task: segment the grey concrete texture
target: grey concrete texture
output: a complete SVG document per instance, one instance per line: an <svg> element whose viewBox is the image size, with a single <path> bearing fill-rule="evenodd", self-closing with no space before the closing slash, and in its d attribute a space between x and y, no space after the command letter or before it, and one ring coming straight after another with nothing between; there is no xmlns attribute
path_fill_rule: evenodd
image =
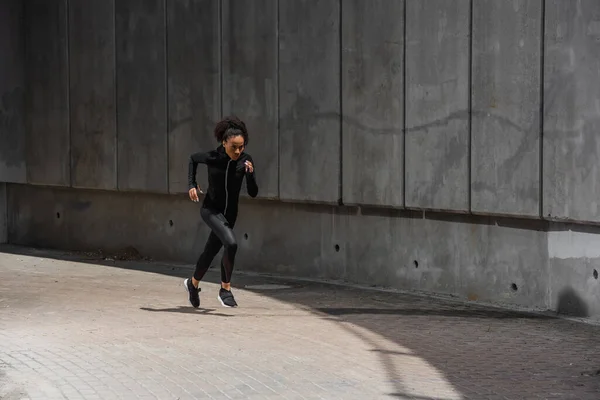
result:
<svg viewBox="0 0 600 400"><path fill-rule="evenodd" d="M600 311L600 291L598 286L600 281L600 228L596 227L555 223L551 223L548 235L548 241L549 267L548 274L550 278L549 293L550 305L559 310L567 310L572 315L584 317L591 315L598 315Z"/></svg>
<svg viewBox="0 0 600 400"><path fill-rule="evenodd" d="M555 235L570 235L572 227L555 224L551 229L543 222L413 212L342 208L326 205L300 205L258 200L243 200L235 230L240 254L235 266L241 270L326 279L432 293L442 293L466 299L545 310L560 310L564 313L600 321L600 280L595 278L593 268L600 272L600 254L585 253L581 249L598 249L599 229L585 237L573 236L568 247L557 247ZM195 263L210 232L199 216L199 206L182 195L176 196L92 191L10 184L8 188L8 230L10 243L63 249L84 250L104 249L114 251L130 246L143 255L157 259Z"/></svg>
<svg viewBox="0 0 600 400"><path fill-rule="evenodd" d="M71 185L70 162L69 106L68 27L67 0L32 0L24 2L25 14L25 42L25 67L26 91L25 95L26 113L26 161L27 183L66 186Z"/></svg>
<svg viewBox="0 0 600 400"><path fill-rule="evenodd" d="M279 102L280 144L279 157L280 161L279 180L280 199L291 200L336 203L340 200L340 138L341 134L340 109L340 0L299 0L279 2Z"/></svg>
<svg viewBox="0 0 600 400"><path fill-rule="evenodd" d="M342 100L342 178L343 204L361 204L399 206L404 206L404 155L403 112L404 102L403 93L404 53L404 1L389 2L384 0L370 1L351 0L342 2L342 58L341 62Z"/></svg>
<svg viewBox="0 0 600 400"><path fill-rule="evenodd" d="M546 20L544 86L544 96L543 213L543 217L600 222L600 184L597 177L600 172L600 163L598 131L600 127L600 105L598 101L600 90L600 2L592 1L546 1Z"/></svg>
<svg viewBox="0 0 600 400"><path fill-rule="evenodd" d="M10 211L8 218L9 237L20 243L42 243L51 248L66 248L65 245L84 250L104 249L110 251L115 251L130 246L145 254L164 253L165 258L175 260L183 258L186 262L194 262L201 252L210 231L201 221L199 205L190 201L186 193L167 197L151 194L114 192L110 191L81 191L81 196L70 196L73 189L61 188L55 191L29 186L19 186L9 190L7 194ZM38 193L46 200L37 204L16 203L24 193ZM187 233L181 236L175 234L181 229ZM55 237L47 237L49 232L55 232ZM148 203L148 195L155 200ZM176 206L172 203L176 198ZM40 210L33 209L41 206Z"/></svg>
<svg viewBox="0 0 600 400"><path fill-rule="evenodd" d="M188 192L187 174L189 158L192 153L213 149L218 145L213 135L214 125L221 117L220 56L220 36L219 1L196 1L175 0L167 2L167 50L169 139L169 192L174 193ZM200 169L197 178L198 186L206 188L208 182L205 170Z"/></svg>
<svg viewBox="0 0 600 400"><path fill-rule="evenodd" d="M165 4L164 0L116 0L115 7L116 64L118 148L118 190L144 190L154 192L168 192L168 161L166 65Z"/></svg>
<svg viewBox="0 0 600 400"><path fill-rule="evenodd" d="M406 157L406 207L415 208L469 211L469 177L469 98L470 92L469 71L471 2L467 0L451 1L438 0L422 1L408 0L406 11Z"/></svg>
<svg viewBox="0 0 600 400"><path fill-rule="evenodd" d="M223 115L235 114L244 120L249 131L250 142L245 151L253 157L259 189L260 197L275 198L279 196L279 156L278 60L278 2L270 0L259 0L251 2L244 0L223 0L222 5L222 35Z"/></svg>
<svg viewBox="0 0 600 400"><path fill-rule="evenodd" d="M7 196L6 183L0 182L0 243L7 243L8 239L8 209Z"/></svg>
<svg viewBox="0 0 600 400"><path fill-rule="evenodd" d="M285 2L264 0L258 5L240 1L151 1L119 0L82 6L82 1L28 1L23 9L25 26L19 25L20 6L14 1L4 1L2 51L12 63L3 63L0 132L0 180L23 183L26 171L29 183L96 188L179 193L187 191L187 164L190 153L216 147L211 132L223 114L237 113L248 124L260 187L260 196L293 201L355 204L525 216L600 222L594 178L599 160L593 151L598 74L594 57L598 6L592 0L570 2L531 0L504 2L486 0L365 2L332 0ZM542 97L545 120L539 123ZM207 185L204 173L198 176L201 185Z"/></svg>
<svg viewBox="0 0 600 400"><path fill-rule="evenodd" d="M21 0L5 0L0 3L0 182L11 182L26 183L25 144L25 107L24 100L25 92L24 69L24 37L22 33L24 28L23 21L24 9Z"/></svg>
<svg viewBox="0 0 600 400"><path fill-rule="evenodd" d="M115 59L114 0L89 2L85 0L69 0L69 75L70 125L71 176L73 187L104 189L117 189L117 152Z"/></svg>
<svg viewBox="0 0 600 400"><path fill-rule="evenodd" d="M510 1L478 0L473 2L472 53L472 77L471 210L477 212L520 215L538 217L540 212L540 130L542 7L542 0L520 0Z"/></svg>

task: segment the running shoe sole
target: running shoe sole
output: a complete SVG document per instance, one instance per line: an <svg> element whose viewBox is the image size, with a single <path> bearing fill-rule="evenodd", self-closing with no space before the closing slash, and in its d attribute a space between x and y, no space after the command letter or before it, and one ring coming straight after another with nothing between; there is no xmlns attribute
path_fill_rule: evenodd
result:
<svg viewBox="0 0 600 400"><path fill-rule="evenodd" d="M217 294L217 298L223 307L230 308L234 308L238 306L230 306L225 304L221 298L219 294Z"/></svg>

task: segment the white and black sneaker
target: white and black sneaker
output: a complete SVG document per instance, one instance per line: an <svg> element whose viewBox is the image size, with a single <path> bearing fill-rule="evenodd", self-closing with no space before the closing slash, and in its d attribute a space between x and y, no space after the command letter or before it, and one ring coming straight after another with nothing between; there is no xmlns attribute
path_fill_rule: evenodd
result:
<svg viewBox="0 0 600 400"><path fill-rule="evenodd" d="M217 297L221 303L224 307L237 307L237 304L231 291L223 288L221 288Z"/></svg>
<svg viewBox="0 0 600 400"><path fill-rule="evenodd" d="M188 292L189 294L189 299L190 303L194 308L198 308L200 306L200 302L199 293L201 290L200 288L196 288L193 286L192 279L188 278L184 280L184 286Z"/></svg>

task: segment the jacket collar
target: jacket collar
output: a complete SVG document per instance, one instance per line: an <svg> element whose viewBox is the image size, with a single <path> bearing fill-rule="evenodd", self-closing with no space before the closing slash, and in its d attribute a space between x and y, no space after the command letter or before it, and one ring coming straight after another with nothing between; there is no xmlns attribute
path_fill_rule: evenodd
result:
<svg viewBox="0 0 600 400"><path fill-rule="evenodd" d="M224 147L221 143L217 148L216 151L218 156L216 157L220 160L233 161L226 152Z"/></svg>

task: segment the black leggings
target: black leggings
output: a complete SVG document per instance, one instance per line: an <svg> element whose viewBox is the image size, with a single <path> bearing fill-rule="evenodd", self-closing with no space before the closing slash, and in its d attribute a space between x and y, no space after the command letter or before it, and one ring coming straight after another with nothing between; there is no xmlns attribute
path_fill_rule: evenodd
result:
<svg viewBox="0 0 600 400"><path fill-rule="evenodd" d="M237 242L231 225L221 213L207 208L201 208L201 214L202 218L210 228L211 232L207 241L203 252L200 256L196 264L196 268L193 276L196 280L200 281L203 277L209 268L211 263L223 245L225 247L221 263L221 280L225 283L229 283L232 275L237 247Z"/></svg>

